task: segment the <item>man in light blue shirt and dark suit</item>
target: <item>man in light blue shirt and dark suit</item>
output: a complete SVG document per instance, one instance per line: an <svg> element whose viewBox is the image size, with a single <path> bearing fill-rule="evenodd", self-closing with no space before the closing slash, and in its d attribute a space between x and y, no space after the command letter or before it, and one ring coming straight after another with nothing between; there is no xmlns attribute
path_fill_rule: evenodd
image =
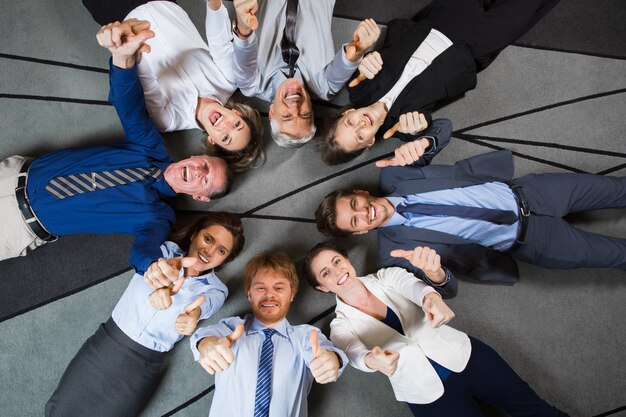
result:
<svg viewBox="0 0 626 417"><path fill-rule="evenodd" d="M175 218L171 204L177 193L192 195L194 199L203 201L227 191L230 175L224 161L220 157L196 156L174 163L168 154L162 137L147 115L142 87L137 72L136 59L145 48L144 41L154 36L147 22L134 21L107 25L98 32L99 41L111 51L109 99L116 109L126 136L124 140L106 145L57 151L32 159L13 155L0 162L0 227L3 232L0 238L0 260L26 255L28 251L55 240L60 236L78 233L118 233L135 235L130 261L136 271L142 275L161 255L160 246L164 241Z"/></svg>
<svg viewBox="0 0 626 417"><path fill-rule="evenodd" d="M332 344L317 328L307 325L292 326L285 318L298 288L298 277L293 263L285 253L264 253L251 259L246 266L244 273L244 287L251 305L252 313L243 318L233 317L221 320L218 324L198 329L190 339L193 356L210 374L215 374L215 391L210 412L211 417L245 416L264 417L307 416L307 397L314 379L321 384L333 382L340 376L348 361L346 355Z"/></svg>
<svg viewBox="0 0 626 417"><path fill-rule="evenodd" d="M513 283L518 280L517 260L555 269L569 269L581 267L611 267L626 270L626 238L599 235L576 228L563 219L567 214L589 210L626 207L626 178L586 174L533 174L513 179L513 164L511 151L502 150L459 161L453 166L392 166L381 170L380 187L384 197L375 197L364 191L339 191L329 194L316 211L317 230L328 235L360 234L377 228L379 253L382 264L400 266L415 273L426 282L431 282L406 259L419 255L408 251L418 246L432 248L439 254L446 265L475 279ZM449 275L443 282L431 284L445 295L452 296L456 293L456 282Z"/></svg>

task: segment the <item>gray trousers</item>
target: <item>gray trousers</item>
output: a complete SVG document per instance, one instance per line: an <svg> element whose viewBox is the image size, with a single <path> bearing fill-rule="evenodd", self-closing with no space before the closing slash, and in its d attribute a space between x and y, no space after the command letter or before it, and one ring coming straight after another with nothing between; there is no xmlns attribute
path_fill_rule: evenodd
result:
<svg viewBox="0 0 626 417"><path fill-rule="evenodd" d="M111 319L99 327L96 333L85 342L68 366L61 379L57 388L45 406L45 416L72 417L127 417L138 416L158 386L162 376L165 352L157 352L140 345L124 334Z"/></svg>
<svg viewBox="0 0 626 417"><path fill-rule="evenodd" d="M515 185L521 185L532 213L529 217L526 237L520 247L511 254L515 259L548 268L559 269L569 269L581 267L610 267L626 270L626 238L607 236L585 231L575 227L562 218L567 214L599 209L626 208L626 177L618 177L584 174L532 174L514 180Z"/></svg>

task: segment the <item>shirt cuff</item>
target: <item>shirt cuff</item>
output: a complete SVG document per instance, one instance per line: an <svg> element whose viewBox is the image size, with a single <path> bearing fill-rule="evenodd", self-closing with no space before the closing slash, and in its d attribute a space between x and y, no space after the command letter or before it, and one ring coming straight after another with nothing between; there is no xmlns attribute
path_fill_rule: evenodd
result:
<svg viewBox="0 0 626 417"><path fill-rule="evenodd" d="M257 32L253 31L250 36L244 39L242 39L235 35L233 35L233 40L234 46L240 49L247 49L253 46L254 43L256 39L256 33Z"/></svg>
<svg viewBox="0 0 626 417"><path fill-rule="evenodd" d="M431 144L425 151L426 156L427 155L436 153L437 149L438 149L436 137L432 136L424 135L426 136L420 136L417 140L424 138L430 139L432 143Z"/></svg>
<svg viewBox="0 0 626 417"><path fill-rule="evenodd" d="M121 84L126 83L133 82L138 79L138 65L136 64L130 68L124 69L118 67L114 65L111 58L109 58L109 62L110 72L109 77L111 83L116 82Z"/></svg>
<svg viewBox="0 0 626 417"><path fill-rule="evenodd" d="M443 287L448 284L451 278L451 274L448 270L444 268L445 274L445 278L443 282L439 284L434 283L433 284L431 280L433 287Z"/></svg>

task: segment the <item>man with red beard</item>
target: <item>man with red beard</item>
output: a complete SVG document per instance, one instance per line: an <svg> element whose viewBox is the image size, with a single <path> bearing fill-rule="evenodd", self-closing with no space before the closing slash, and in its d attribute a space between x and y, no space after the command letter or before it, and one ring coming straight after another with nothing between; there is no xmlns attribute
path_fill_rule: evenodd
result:
<svg viewBox="0 0 626 417"><path fill-rule="evenodd" d="M314 378L320 385L336 381L348 362L346 355L332 344L317 328L307 325L291 326L286 318L290 305L298 290L298 278L294 264L285 253L263 253L251 259L244 269L244 287L251 305L252 313L243 318L233 317L221 320L218 324L199 329L190 339L194 358L211 374L215 374L215 391L210 412L211 417L242 416L268 417L307 416L307 397Z"/></svg>

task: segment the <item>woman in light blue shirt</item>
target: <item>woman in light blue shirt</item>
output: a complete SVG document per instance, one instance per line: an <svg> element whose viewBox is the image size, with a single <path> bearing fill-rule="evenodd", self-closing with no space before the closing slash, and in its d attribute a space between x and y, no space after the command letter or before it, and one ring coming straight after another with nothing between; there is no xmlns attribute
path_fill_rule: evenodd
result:
<svg viewBox="0 0 626 417"><path fill-rule="evenodd" d="M172 234L172 239L177 242L167 241L161 247L165 259L175 258L180 259L180 278L172 286L153 291L145 282L142 275L136 274L114 309L111 318L99 327L95 334L86 341L66 369L54 393L46 405L45 416L134 416L139 414L156 389L162 377L165 354L185 335L191 335L200 319L208 318L220 309L228 294L227 288L214 273L214 269L236 257L244 246L243 226L238 216L228 213L216 212L207 215Z"/></svg>

